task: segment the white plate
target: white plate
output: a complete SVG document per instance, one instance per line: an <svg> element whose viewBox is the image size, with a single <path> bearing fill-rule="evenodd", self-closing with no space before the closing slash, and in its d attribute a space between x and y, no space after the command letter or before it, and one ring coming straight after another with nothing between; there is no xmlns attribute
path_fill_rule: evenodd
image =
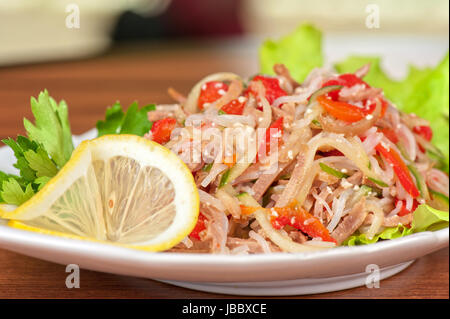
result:
<svg viewBox="0 0 450 319"><path fill-rule="evenodd" d="M364 285L369 275L374 273L366 272L368 265L376 265L380 268L379 279L383 279L393 275L406 268L416 259L447 246L449 239L449 228L434 232L424 232L397 239L364 246L352 247L341 247L324 251L294 254L280 253L265 255L239 256L162 253L149 253L95 243L54 237L13 229L0 225L0 247L26 255L61 264L78 264L81 268L124 275L155 279L184 287L203 291L239 295L293 295L319 293L340 290ZM384 64L390 73L398 77L405 75L406 65L410 63L417 65L436 65L448 49L448 39L398 36L384 37L372 36L340 38L336 37L325 38L325 52L328 58L337 60L350 54L348 48L357 48L352 53L381 55L385 57ZM14 161L13 153L7 148L0 148L0 170L14 172L11 168ZM93 138L97 133L93 130L74 139L77 144L83 139Z"/></svg>
<svg viewBox="0 0 450 319"><path fill-rule="evenodd" d="M435 232L424 232L397 239L364 246L352 247L341 247L325 251L292 254L280 253L243 256L161 253L148 253L97 243L54 237L10 228L0 224L0 247L9 250L29 256L61 264L76 264L85 269L110 273L155 279L179 286L203 291L239 295L293 295L319 293L340 290L364 285L369 275L374 273L369 270L368 265L375 265L380 269L379 280L393 275L406 268L415 259L447 246L449 239L449 232L448 228ZM11 171L11 165L14 161L12 152L5 148L0 148L0 170ZM76 144L85 139L94 137L97 133L93 130L74 139Z"/></svg>

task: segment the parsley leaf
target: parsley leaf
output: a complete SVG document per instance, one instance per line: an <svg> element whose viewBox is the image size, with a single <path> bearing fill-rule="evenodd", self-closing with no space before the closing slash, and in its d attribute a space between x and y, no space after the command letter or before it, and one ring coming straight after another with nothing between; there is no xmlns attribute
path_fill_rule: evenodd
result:
<svg viewBox="0 0 450 319"><path fill-rule="evenodd" d="M0 193L0 195L4 202L14 205L20 205L25 202L32 197L35 193L32 187L31 183L26 186L25 192L19 183L15 178L12 177L2 183L2 190Z"/></svg>
<svg viewBox="0 0 450 319"><path fill-rule="evenodd" d="M149 121L147 115L148 112L155 109L155 105L147 105L139 109L138 102L133 102L125 113L120 103L116 102L115 104L107 109L104 121L98 121L96 126L98 131L98 136L109 134L132 134L142 136L148 132L152 126L152 122Z"/></svg>
<svg viewBox="0 0 450 319"><path fill-rule="evenodd" d="M29 150L24 153L25 158L29 164L29 167L35 171L37 177L51 177L55 176L58 171L58 169L54 163L49 157L47 153L43 148L39 147L37 151Z"/></svg>
<svg viewBox="0 0 450 319"><path fill-rule="evenodd" d="M70 158L73 148L72 138L68 118L68 113L67 104L63 101L58 104L51 98L46 90L38 95L38 99L31 98L31 105L32 111L35 117L35 125L24 118L24 124L28 137L18 135L16 140L9 138L2 141L12 149L17 160L13 166L19 170L19 176L17 176L0 172L0 202L4 202L8 204L19 205L28 200L46 184Z"/></svg>
<svg viewBox="0 0 450 319"><path fill-rule="evenodd" d="M19 205L30 198L36 192L40 190L51 178L57 174L58 170L56 165L42 146L31 140L22 136L18 136L17 142L10 138L2 141L13 149L17 162L13 165L20 171L20 176L16 176L0 172L0 202L5 202L9 204Z"/></svg>
<svg viewBox="0 0 450 319"><path fill-rule="evenodd" d="M65 101L61 101L58 105L54 99L50 97L48 91L45 90L39 94L37 101L33 96L31 99L31 108L36 121L34 125L28 120L24 118L24 125L30 139L42 145L57 165L61 168L69 160L74 149L68 116L68 107Z"/></svg>

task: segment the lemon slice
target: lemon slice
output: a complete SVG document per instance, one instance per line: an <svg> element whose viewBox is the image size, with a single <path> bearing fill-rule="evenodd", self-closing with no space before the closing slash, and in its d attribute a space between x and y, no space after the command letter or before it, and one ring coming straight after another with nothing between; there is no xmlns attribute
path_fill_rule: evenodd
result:
<svg viewBox="0 0 450 319"><path fill-rule="evenodd" d="M10 219L9 226L59 236L108 242L149 251L161 251L173 247L189 234L195 226L198 217L199 207L198 191L191 173L184 163L171 151L156 143L134 135L109 135L83 142L74 152L70 160L53 179L48 182L36 195L19 207L12 210L3 208L0 213L1 218Z"/></svg>

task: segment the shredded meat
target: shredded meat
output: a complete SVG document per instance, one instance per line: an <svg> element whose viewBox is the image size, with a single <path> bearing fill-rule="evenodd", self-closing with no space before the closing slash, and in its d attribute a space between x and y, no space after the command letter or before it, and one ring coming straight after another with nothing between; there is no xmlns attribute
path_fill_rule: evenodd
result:
<svg viewBox="0 0 450 319"><path fill-rule="evenodd" d="M340 222L336 228L330 235L336 240L338 245L339 245L346 239L356 231L364 222L366 218L368 213L365 207L365 197L363 197L353 208L348 215L344 217L342 221Z"/></svg>
<svg viewBox="0 0 450 319"><path fill-rule="evenodd" d="M274 72L279 76L281 76L283 77L292 85L293 89L294 89L300 86L300 84L292 78L289 71L285 65L283 64L275 64L273 68Z"/></svg>
<svg viewBox="0 0 450 319"><path fill-rule="evenodd" d="M359 171L347 178L347 180L348 182L355 185L360 185L362 182L363 175L361 171Z"/></svg>
<svg viewBox="0 0 450 319"><path fill-rule="evenodd" d="M182 104L186 101L186 97L182 94L175 90L174 88L170 87L168 90L168 94L177 102L181 104Z"/></svg>
<svg viewBox="0 0 450 319"><path fill-rule="evenodd" d="M293 241L301 244L307 241L308 240L307 236L305 236L301 231L297 231L295 230L290 232L289 231L289 236Z"/></svg>
<svg viewBox="0 0 450 319"><path fill-rule="evenodd" d="M288 183L281 196L277 201L275 206L279 207L283 207L289 205L296 196L300 187L302 182L301 177L303 175L304 165L304 154L307 152L300 151L297 157L297 161L291 176Z"/></svg>
<svg viewBox="0 0 450 319"><path fill-rule="evenodd" d="M259 177L255 183L252 188L254 194L253 197L257 200L259 200L270 186L283 171L290 163L290 162L286 163L278 163L278 167L276 171L274 173L268 174L263 174Z"/></svg>

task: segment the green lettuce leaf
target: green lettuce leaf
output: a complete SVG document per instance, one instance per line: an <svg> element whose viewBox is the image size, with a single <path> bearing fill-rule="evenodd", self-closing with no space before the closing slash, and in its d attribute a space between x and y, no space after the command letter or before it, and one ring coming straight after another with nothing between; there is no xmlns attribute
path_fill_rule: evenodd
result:
<svg viewBox="0 0 450 319"><path fill-rule="evenodd" d="M444 211L437 210L427 205L421 205L415 210L411 229L401 225L384 229L383 231L375 236L371 239L367 238L365 234L358 234L350 236L342 245L346 245L350 246L374 243L381 239L382 240L393 239L405 236L413 233L425 231L434 231L448 227L449 223L449 213Z"/></svg>
<svg viewBox="0 0 450 319"><path fill-rule="evenodd" d="M283 63L289 70L293 78L299 82L303 81L313 68L322 66L323 62L322 47L322 35L320 31L313 26L308 24L303 24L297 28L294 32L283 37L279 41L267 40L262 44L259 51L260 65L261 73L268 74L274 74L273 68L274 64Z"/></svg>
<svg viewBox="0 0 450 319"><path fill-rule="evenodd" d="M432 123L432 127L434 134L432 142L436 146L444 153L445 157L442 169L448 172L449 161L449 56L448 52L439 65L434 68L429 68L419 69L413 66L410 67L408 76L403 80L399 81L395 81L389 78L381 68L381 62L380 58L374 57L364 57L358 56L350 57L344 61L336 64L335 67L338 72L343 73L353 72L367 63L371 63L371 69L364 79L372 86L382 88L387 98L391 100L398 108L407 113L414 113L421 117L426 119Z"/></svg>

